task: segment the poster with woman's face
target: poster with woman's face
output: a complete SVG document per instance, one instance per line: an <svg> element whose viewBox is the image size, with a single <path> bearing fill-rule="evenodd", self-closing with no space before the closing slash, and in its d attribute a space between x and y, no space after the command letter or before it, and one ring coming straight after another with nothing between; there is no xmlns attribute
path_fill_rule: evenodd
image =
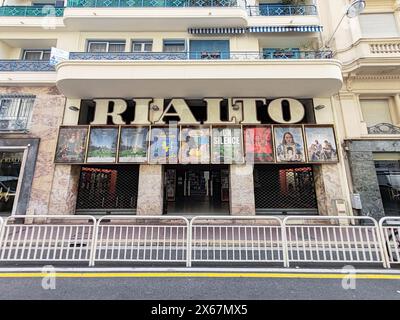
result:
<svg viewBox="0 0 400 320"><path fill-rule="evenodd" d="M181 140L180 159L181 163L188 163L195 164L204 163L208 164L210 161L210 128L183 128L181 131Z"/></svg>
<svg viewBox="0 0 400 320"><path fill-rule="evenodd" d="M56 151L55 160L56 163L83 163L85 159L85 152L87 140L88 132L88 127L61 127L59 131L59 135L58 140Z"/></svg>
<svg viewBox="0 0 400 320"><path fill-rule="evenodd" d="M242 132L241 128L223 127L214 127L212 130L212 163L217 164L243 163L242 136Z"/></svg>
<svg viewBox="0 0 400 320"><path fill-rule="evenodd" d="M118 128L113 127L109 128L92 127L90 132L89 143L87 158L86 163L115 163L116 159L117 148L118 132Z"/></svg>
<svg viewBox="0 0 400 320"><path fill-rule="evenodd" d="M147 161L147 149L148 135L149 129L146 127L122 127L121 129L119 149L119 157L118 161L122 163L143 163Z"/></svg>
<svg viewBox="0 0 400 320"><path fill-rule="evenodd" d="M333 127L305 127L306 144L308 153L308 161L311 162L323 163L330 162L338 162L338 158L337 149Z"/></svg>
<svg viewBox="0 0 400 320"><path fill-rule="evenodd" d="M274 134L276 154L277 162L305 162L305 157L303 137L302 127L290 126L274 126Z"/></svg>
<svg viewBox="0 0 400 320"><path fill-rule="evenodd" d="M157 163L178 163L179 139L179 129L172 127L167 127L165 128L151 128L150 154L150 162Z"/></svg>
<svg viewBox="0 0 400 320"><path fill-rule="evenodd" d="M272 139L272 129L269 125L264 127L249 127L245 129L245 136L244 134L245 141L246 163L263 163L274 162L274 157Z"/></svg>

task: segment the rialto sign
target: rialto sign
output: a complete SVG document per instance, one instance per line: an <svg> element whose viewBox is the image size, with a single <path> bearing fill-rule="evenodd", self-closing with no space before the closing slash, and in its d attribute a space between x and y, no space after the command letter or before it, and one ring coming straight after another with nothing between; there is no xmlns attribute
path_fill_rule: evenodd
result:
<svg viewBox="0 0 400 320"><path fill-rule="evenodd" d="M202 104L206 106L206 118L202 120L198 119L190 105L185 99L179 98L166 100L162 99L147 99L133 99L132 101L135 105L135 110L133 120L129 121L124 120L122 115L128 110L128 101L121 99L95 99L95 109L94 118L90 125L103 125L108 123L107 119L112 118L112 122L116 125L165 125L169 118L179 118L178 125L193 125L202 123L206 125L233 124L252 125L261 124L262 120L257 118L257 106L262 105L262 108L266 108L266 113L273 122L280 124L289 124L298 123L303 120L305 113L305 107L301 102L295 99L287 98L280 98L267 102L266 98L232 98L228 99L216 98L206 98L202 100ZM226 107L227 120L221 120L222 116L221 105L225 103ZM114 107L109 108L110 104Z"/></svg>

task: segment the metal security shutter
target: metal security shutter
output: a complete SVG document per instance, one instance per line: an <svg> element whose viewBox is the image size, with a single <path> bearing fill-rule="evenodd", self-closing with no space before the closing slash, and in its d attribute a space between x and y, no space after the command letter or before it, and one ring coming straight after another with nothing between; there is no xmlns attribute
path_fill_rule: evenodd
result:
<svg viewBox="0 0 400 320"><path fill-rule="evenodd" d="M78 213L90 212L97 213L120 213L125 211L131 214L136 211L137 205L138 186L139 174L139 165L131 165L117 166L82 166L80 176L77 204L76 208Z"/></svg>
<svg viewBox="0 0 400 320"><path fill-rule="evenodd" d="M254 170L254 186L256 210L257 214L282 214L289 213L294 214L298 213L307 214L317 214L317 203L314 184L313 170L312 166L298 165L255 165Z"/></svg>

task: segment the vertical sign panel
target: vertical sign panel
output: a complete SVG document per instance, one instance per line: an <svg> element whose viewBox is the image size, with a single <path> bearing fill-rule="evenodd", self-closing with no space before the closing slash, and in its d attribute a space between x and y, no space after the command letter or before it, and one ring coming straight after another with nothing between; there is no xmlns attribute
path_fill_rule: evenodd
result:
<svg viewBox="0 0 400 320"><path fill-rule="evenodd" d="M249 127L245 128L245 145L246 159L246 163L269 163L274 162L274 156L272 138L272 130L271 126L264 126L260 127Z"/></svg>

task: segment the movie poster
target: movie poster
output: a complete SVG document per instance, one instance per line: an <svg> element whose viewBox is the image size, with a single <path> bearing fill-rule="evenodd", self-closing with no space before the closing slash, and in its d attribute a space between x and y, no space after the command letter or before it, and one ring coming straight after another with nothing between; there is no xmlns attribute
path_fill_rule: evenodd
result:
<svg viewBox="0 0 400 320"><path fill-rule="evenodd" d="M335 136L333 127L331 126L321 127L323 126L316 126L314 127L305 127L306 144L308 153L308 162L324 163L333 162L338 162L338 156Z"/></svg>
<svg viewBox="0 0 400 320"><path fill-rule="evenodd" d="M180 162L183 163L199 164L204 163L208 164L210 161L210 128L183 128L181 131L181 143L180 158Z"/></svg>
<svg viewBox="0 0 400 320"><path fill-rule="evenodd" d="M115 163L116 159L117 148L118 134L118 128L114 127L92 127L90 132L88 151L86 163Z"/></svg>
<svg viewBox="0 0 400 320"><path fill-rule="evenodd" d="M60 127L57 145L55 157L55 163L84 163L85 159L85 152L87 140L88 132L88 127L82 127L73 126L69 127Z"/></svg>
<svg viewBox="0 0 400 320"><path fill-rule="evenodd" d="M150 162L157 163L178 163L179 139L179 129L175 127L166 127L164 128L151 128L150 154Z"/></svg>
<svg viewBox="0 0 400 320"><path fill-rule="evenodd" d="M275 145L277 162L305 162L305 156L302 126L274 126Z"/></svg>
<svg viewBox="0 0 400 320"><path fill-rule="evenodd" d="M147 162L147 149L148 135L149 131L148 127L122 127L120 136L119 153L118 162L123 163L142 163Z"/></svg>
<svg viewBox="0 0 400 320"><path fill-rule="evenodd" d="M217 164L243 163L242 136L242 132L241 128L235 127L214 127L212 130L212 163Z"/></svg>
<svg viewBox="0 0 400 320"><path fill-rule="evenodd" d="M274 162L274 156L272 138L272 128L269 126L265 126L261 127L249 127L245 129L245 143L246 159L246 163L263 163Z"/></svg>

